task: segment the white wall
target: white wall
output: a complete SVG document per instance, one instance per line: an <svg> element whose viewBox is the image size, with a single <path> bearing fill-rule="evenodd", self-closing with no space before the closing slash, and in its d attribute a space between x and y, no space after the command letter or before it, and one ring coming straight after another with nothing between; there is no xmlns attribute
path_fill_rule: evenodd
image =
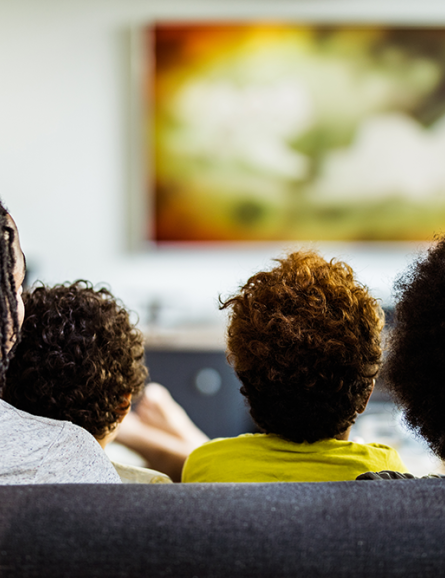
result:
<svg viewBox="0 0 445 578"><path fill-rule="evenodd" d="M229 250L154 250L141 254L127 253L126 215L129 189L129 70L128 29L154 19L177 18L253 18L334 19L338 21L380 21L410 23L445 23L445 2L342 1L210 0L203 2L192 0L154 2L150 0L0 0L0 193L17 221L28 260L38 277L50 283L83 277L95 282L108 281L115 293L145 317L147 305L154 300L164 305L163 320L194 320L215 317L217 293L226 294L281 251L281 247ZM393 277L404 268L416 247L399 245L373 247L345 245L322 246L327 255L339 254L356 268L361 278L387 303Z"/></svg>

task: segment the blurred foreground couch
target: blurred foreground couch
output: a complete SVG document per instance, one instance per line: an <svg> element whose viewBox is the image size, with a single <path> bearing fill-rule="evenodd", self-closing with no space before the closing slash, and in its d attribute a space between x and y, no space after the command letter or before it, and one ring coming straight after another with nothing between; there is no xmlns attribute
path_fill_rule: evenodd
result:
<svg viewBox="0 0 445 578"><path fill-rule="evenodd" d="M0 486L0 578L98 578L137 577L208 578L266 577L270 578L361 577L445 577L445 481L423 480L343 482L310 484L130 485L81 485Z"/></svg>

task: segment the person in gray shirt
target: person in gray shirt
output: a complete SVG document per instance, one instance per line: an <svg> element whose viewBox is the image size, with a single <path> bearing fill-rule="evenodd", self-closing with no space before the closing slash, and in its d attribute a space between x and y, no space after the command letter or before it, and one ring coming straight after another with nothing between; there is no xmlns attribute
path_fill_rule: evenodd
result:
<svg viewBox="0 0 445 578"><path fill-rule="evenodd" d="M120 478L98 443L86 430L67 421L60 421L31 415L15 408L0 398L0 484L67 483L120 483ZM0 389L4 388L7 369L14 350L20 339L20 330L24 317L24 306L22 298L22 289L26 268L25 258L21 248L17 227L14 221L0 200Z"/></svg>

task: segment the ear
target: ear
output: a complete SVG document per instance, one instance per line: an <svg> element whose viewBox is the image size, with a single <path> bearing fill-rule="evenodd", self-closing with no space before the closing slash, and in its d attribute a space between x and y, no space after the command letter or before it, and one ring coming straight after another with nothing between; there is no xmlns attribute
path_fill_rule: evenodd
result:
<svg viewBox="0 0 445 578"><path fill-rule="evenodd" d="M122 421L129 412L131 409L131 405L132 395L133 394L129 393L122 396L124 397L124 401L122 403L117 409L118 415L119 413L118 423L122 422Z"/></svg>
<svg viewBox="0 0 445 578"><path fill-rule="evenodd" d="M369 393L357 409L357 413L360 414L364 412L366 408L370 398L375 386L375 378L374 380L373 378L371 387L369 389Z"/></svg>

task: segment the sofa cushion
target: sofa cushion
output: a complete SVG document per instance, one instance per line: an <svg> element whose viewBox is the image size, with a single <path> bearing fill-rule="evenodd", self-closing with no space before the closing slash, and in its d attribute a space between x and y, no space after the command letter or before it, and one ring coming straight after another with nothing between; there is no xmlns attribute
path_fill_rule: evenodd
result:
<svg viewBox="0 0 445 578"><path fill-rule="evenodd" d="M145 485L53 485L0 487L0 565L2 578L146 577L198 578L283 577L313 578L318 576L375 578L393 576L445 576L445 482L441 480L415 480L320 483Z"/></svg>

